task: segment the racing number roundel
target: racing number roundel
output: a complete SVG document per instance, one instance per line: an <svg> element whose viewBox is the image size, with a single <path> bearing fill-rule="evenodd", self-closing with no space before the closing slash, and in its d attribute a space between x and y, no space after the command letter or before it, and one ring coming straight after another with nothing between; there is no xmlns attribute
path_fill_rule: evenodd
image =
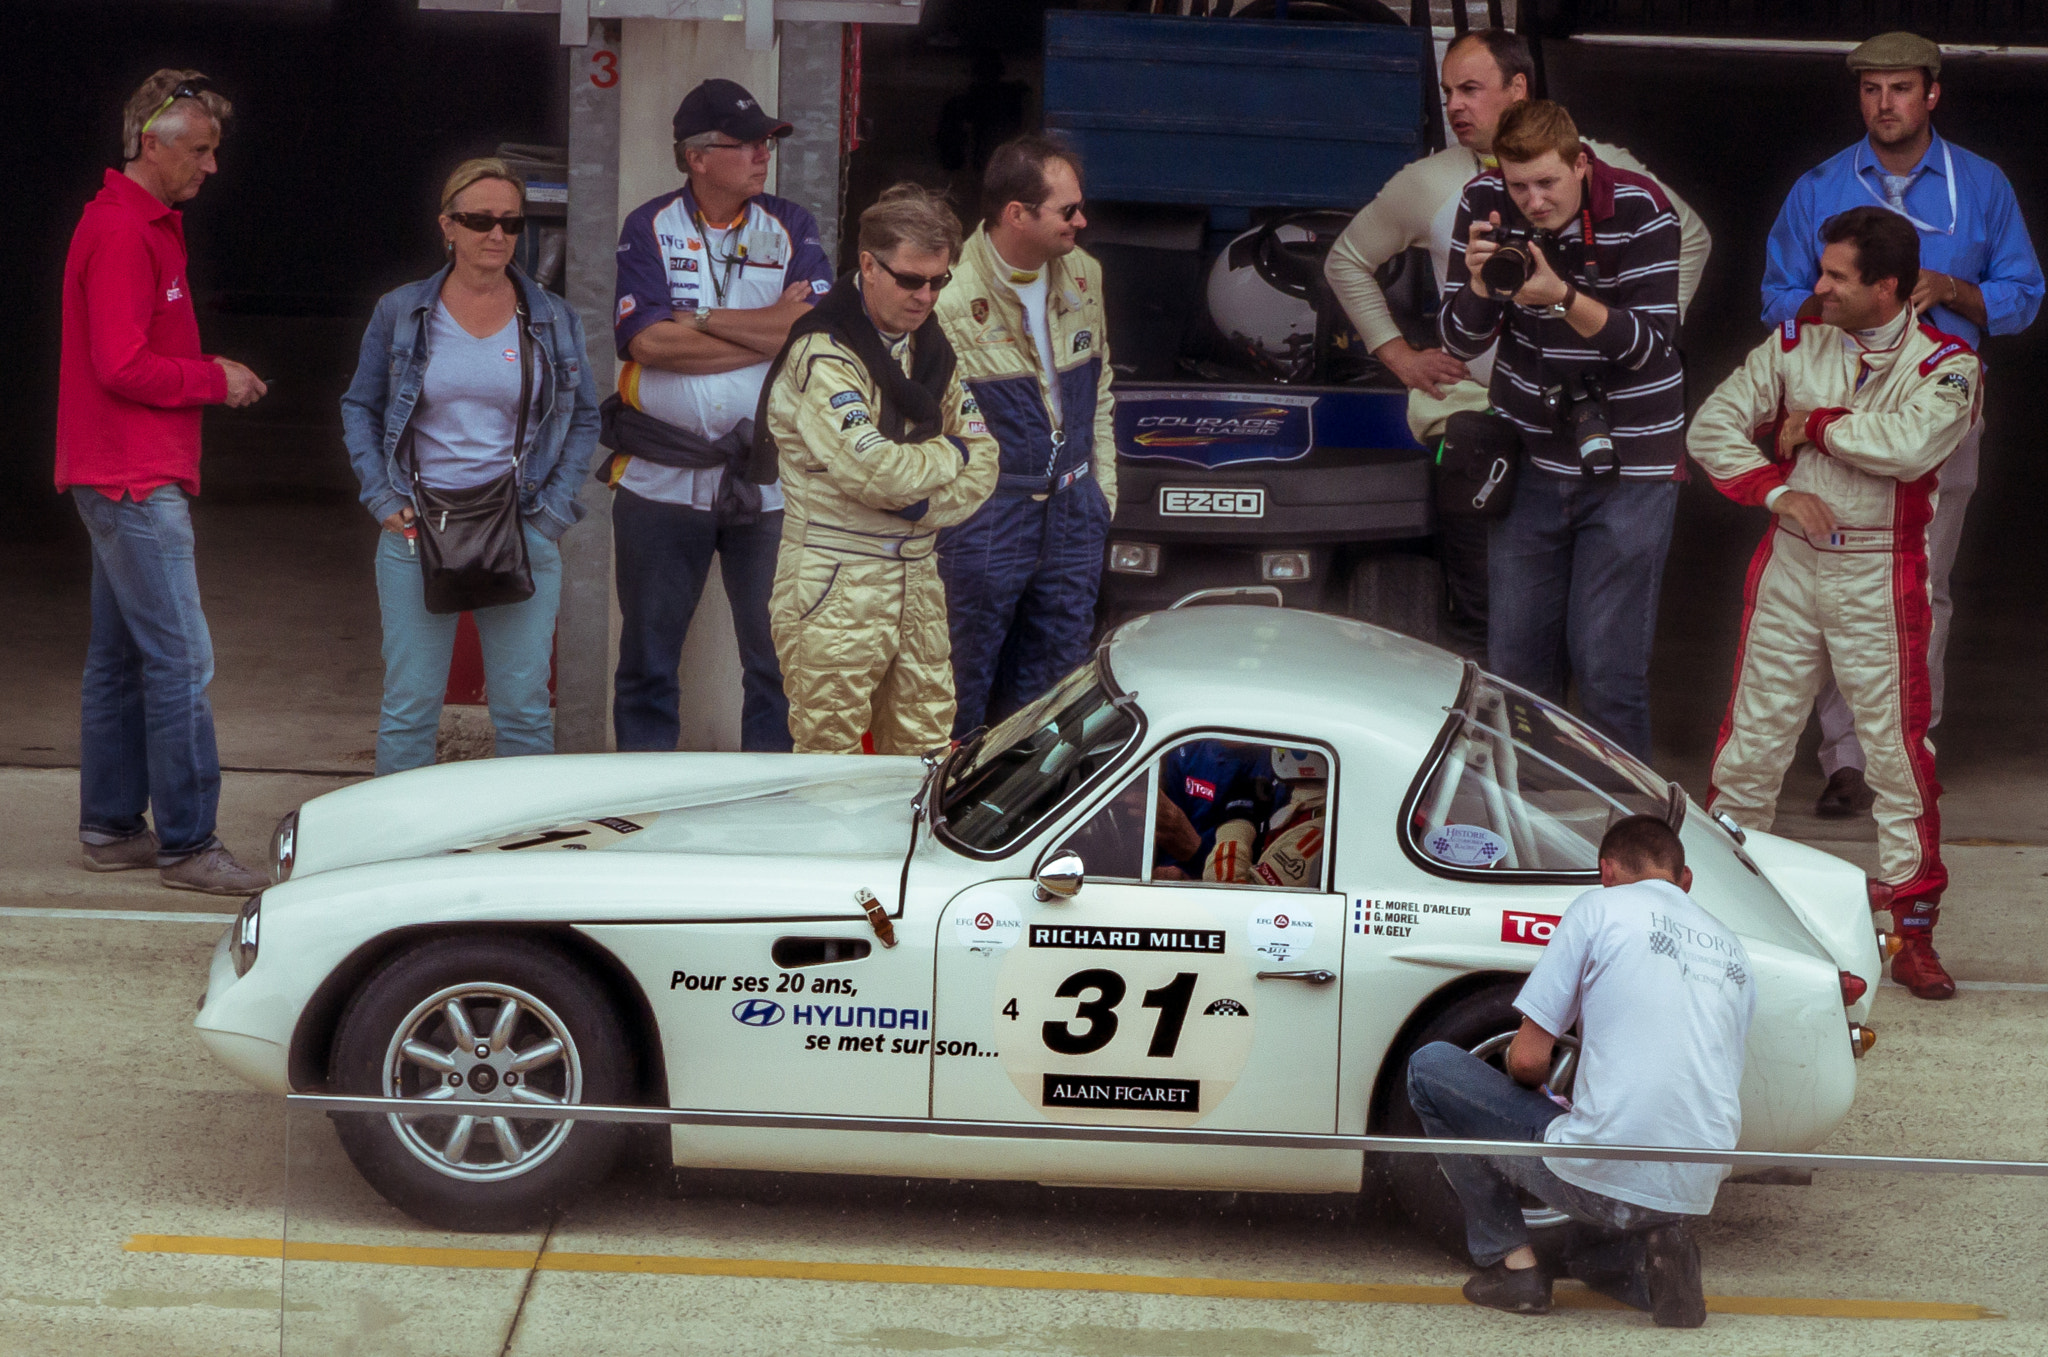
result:
<svg viewBox="0 0 2048 1357"><path fill-rule="evenodd" d="M994 997L1003 1064L1014 1086L1047 1120L1091 1124L1174 1126L1195 1124L1214 1111L1237 1081L1251 1053L1254 1025L1253 970L1242 927L1184 897L1174 900L1120 902L1113 913L1043 912L1027 924L1001 965Z"/></svg>

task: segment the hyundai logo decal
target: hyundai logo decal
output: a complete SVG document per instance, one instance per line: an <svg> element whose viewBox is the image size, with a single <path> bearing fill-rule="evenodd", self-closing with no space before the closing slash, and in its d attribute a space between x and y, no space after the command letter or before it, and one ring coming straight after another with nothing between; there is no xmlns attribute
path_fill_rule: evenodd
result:
<svg viewBox="0 0 2048 1357"><path fill-rule="evenodd" d="M732 1010L733 1017L742 1024L758 1027L772 1026L782 1021L785 1012L780 1004L762 999L749 999L736 1004Z"/></svg>

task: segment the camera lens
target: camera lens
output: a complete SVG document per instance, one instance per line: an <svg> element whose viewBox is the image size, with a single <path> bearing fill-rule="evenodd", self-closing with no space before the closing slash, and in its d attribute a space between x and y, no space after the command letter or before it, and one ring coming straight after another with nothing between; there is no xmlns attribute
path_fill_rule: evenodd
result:
<svg viewBox="0 0 2048 1357"><path fill-rule="evenodd" d="M1530 275L1532 262L1525 248L1515 245L1504 246L1488 257L1481 266L1480 275L1490 292L1507 295L1517 292L1525 285Z"/></svg>

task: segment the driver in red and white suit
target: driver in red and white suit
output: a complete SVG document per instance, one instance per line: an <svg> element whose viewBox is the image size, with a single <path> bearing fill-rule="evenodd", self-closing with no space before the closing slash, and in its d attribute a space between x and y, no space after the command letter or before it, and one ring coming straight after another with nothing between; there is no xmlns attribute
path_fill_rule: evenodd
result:
<svg viewBox="0 0 2048 1357"><path fill-rule="evenodd" d="M1870 758L1866 776L1875 793L1880 862L1871 904L1893 910L1904 946L1894 961L1894 977L1921 999L1948 999L1955 991L1930 940L1947 878L1941 859L1927 664L1930 606L1926 537L1939 489L1939 470L1977 418L1980 362L1966 343L1918 321L1908 301L1918 276L1918 236L1906 218L1875 206L1851 209L1826 222L1819 284L1820 321L1791 321L1752 353L1700 408L1687 447L1722 492L1739 503L1764 505L1777 516L1750 565L1734 690L1714 757L1709 805L1747 827L1768 831L1796 741L1830 668L1853 711L1857 736Z"/></svg>

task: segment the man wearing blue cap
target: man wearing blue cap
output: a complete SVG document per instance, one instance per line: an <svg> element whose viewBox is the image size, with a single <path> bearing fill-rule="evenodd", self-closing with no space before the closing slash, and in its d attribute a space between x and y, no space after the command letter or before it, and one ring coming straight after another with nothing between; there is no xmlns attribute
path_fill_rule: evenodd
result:
<svg viewBox="0 0 2048 1357"><path fill-rule="evenodd" d="M783 498L779 482L755 487L742 476L752 443L752 421L770 361L786 341L791 326L833 282L815 219L797 203L763 193L774 142L792 132L735 82L712 78L689 92L674 115L675 158L687 184L644 204L627 217L618 246L614 334L621 365L617 397L606 402L605 445L615 451L601 473L616 489L613 511L617 588L623 622L614 698L614 733L619 750L674 751L680 735L678 670L681 649L716 551L731 608L743 671L741 747L749 751L789 751L788 703L769 627L769 603L782 531Z"/></svg>

